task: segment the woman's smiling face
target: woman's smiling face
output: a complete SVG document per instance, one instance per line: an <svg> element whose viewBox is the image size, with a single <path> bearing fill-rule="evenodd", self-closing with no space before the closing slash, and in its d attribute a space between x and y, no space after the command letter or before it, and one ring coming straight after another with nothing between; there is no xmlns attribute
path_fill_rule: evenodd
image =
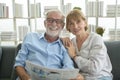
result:
<svg viewBox="0 0 120 80"><path fill-rule="evenodd" d="M77 35L84 31L85 31L85 27L86 25L85 21L81 19L82 20L70 20L69 24L67 25L70 27L68 27L70 31L71 32L75 35Z"/></svg>

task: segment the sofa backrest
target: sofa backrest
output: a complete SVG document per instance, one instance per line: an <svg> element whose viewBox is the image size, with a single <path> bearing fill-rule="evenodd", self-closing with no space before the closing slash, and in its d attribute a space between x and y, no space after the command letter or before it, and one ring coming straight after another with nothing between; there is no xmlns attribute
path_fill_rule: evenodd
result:
<svg viewBox="0 0 120 80"><path fill-rule="evenodd" d="M1 46L2 50L2 54L0 62L0 80L4 80L8 79L9 80L11 77L12 72L13 68L14 61L15 57L16 46Z"/></svg>
<svg viewBox="0 0 120 80"><path fill-rule="evenodd" d="M105 44L107 48L107 51L111 61L113 67L112 71L113 75L113 80L120 80L120 61L119 63L120 57L120 41L106 41Z"/></svg>
<svg viewBox="0 0 120 80"><path fill-rule="evenodd" d="M0 48L0 62L1 60L2 52L1 45Z"/></svg>
<svg viewBox="0 0 120 80"><path fill-rule="evenodd" d="M16 79L18 76L14 68L13 69L11 79L13 80L17 80ZM21 44L22 43L18 44L16 48L15 57L17 56L18 52L21 48ZM14 61L14 63L15 63L15 62Z"/></svg>

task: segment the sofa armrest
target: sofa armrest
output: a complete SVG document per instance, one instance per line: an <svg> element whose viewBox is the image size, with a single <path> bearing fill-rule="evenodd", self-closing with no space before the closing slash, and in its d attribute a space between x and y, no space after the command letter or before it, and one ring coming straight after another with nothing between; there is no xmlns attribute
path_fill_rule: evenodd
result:
<svg viewBox="0 0 120 80"><path fill-rule="evenodd" d="M119 63L120 55L120 41L106 41L105 44L107 48L107 51L111 61L113 69L112 70L113 76L113 80L120 80L120 61Z"/></svg>

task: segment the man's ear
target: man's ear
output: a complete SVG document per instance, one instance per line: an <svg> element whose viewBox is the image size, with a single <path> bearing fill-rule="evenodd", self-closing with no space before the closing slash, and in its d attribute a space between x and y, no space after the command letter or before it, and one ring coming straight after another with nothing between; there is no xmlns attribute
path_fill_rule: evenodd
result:
<svg viewBox="0 0 120 80"><path fill-rule="evenodd" d="M44 20L44 25L46 28L46 20Z"/></svg>

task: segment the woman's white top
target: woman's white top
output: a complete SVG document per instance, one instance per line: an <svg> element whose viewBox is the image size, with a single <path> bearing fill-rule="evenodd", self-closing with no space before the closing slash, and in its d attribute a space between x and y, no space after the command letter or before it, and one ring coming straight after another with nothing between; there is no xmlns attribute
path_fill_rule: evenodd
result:
<svg viewBox="0 0 120 80"><path fill-rule="evenodd" d="M111 74L112 67L109 57L107 53L107 50L103 40L101 36L95 33L90 33L88 37L84 42L81 47L80 51L78 50L76 42L76 37L73 38L72 41L75 47L77 55L78 55L75 59L76 65L77 63L79 70L80 68L81 75L82 73L84 77L85 75L85 80L96 80L96 79L101 77L104 76L111 76L112 78L112 72Z"/></svg>

